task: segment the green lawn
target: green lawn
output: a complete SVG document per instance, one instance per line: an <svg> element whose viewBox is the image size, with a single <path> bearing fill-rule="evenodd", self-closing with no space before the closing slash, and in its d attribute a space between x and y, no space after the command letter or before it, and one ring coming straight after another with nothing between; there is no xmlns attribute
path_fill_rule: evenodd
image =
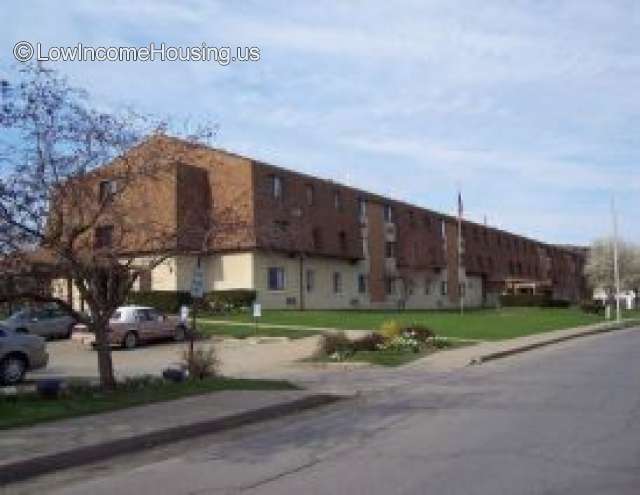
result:
<svg viewBox="0 0 640 495"><path fill-rule="evenodd" d="M309 311L281 310L265 311L260 323L265 325L272 324L282 324L300 326L325 327L345 329L378 329L385 320L394 319L402 323L426 325L431 328L440 336L463 339L496 340L506 339L531 334L589 324L603 321L603 317L585 313L575 308L564 309L548 308L503 308L498 310L492 309L468 311L462 316L452 311L370 311L359 310L337 311ZM252 317L247 314L234 314L219 319L250 322Z"/></svg>
<svg viewBox="0 0 640 495"><path fill-rule="evenodd" d="M260 326L256 329L255 325L240 326L220 324L198 321L197 326L199 332L208 337L216 335L232 337L242 339L250 337L286 337L296 339L319 334L319 331L299 329L279 328L264 326Z"/></svg>
<svg viewBox="0 0 640 495"><path fill-rule="evenodd" d="M188 381L183 383L175 383L157 380L143 386L122 386L111 392L104 392L87 388L75 388L65 397L58 399L43 399L34 394L0 398L0 429L30 425L41 422L84 415L100 413L150 403L170 400L200 394L230 390L284 390L297 388L288 382L276 380L261 380L214 377L209 379Z"/></svg>

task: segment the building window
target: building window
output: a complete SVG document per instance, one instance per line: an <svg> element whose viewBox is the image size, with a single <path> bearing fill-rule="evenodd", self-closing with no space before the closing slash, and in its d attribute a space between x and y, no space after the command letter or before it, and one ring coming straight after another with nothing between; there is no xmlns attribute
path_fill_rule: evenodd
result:
<svg viewBox="0 0 640 495"><path fill-rule="evenodd" d="M323 246L322 239L322 232L320 228L319 227L315 227L312 231L312 238L313 248L317 250L321 250Z"/></svg>
<svg viewBox="0 0 640 495"><path fill-rule="evenodd" d="M281 177L275 175L271 175L271 191L273 199L281 199L283 194L282 180Z"/></svg>
<svg viewBox="0 0 640 495"><path fill-rule="evenodd" d="M342 251L346 251L347 249L347 241L346 234L344 231L340 231L338 235L339 241L340 250Z"/></svg>
<svg viewBox="0 0 640 495"><path fill-rule="evenodd" d="M390 295L394 294L394 279L390 277L386 277L385 280L385 294Z"/></svg>
<svg viewBox="0 0 640 495"><path fill-rule="evenodd" d="M431 281L429 278L425 278L424 283L424 293L425 295L429 295L430 293L430 289Z"/></svg>
<svg viewBox="0 0 640 495"><path fill-rule="evenodd" d="M366 275L364 274L359 274L358 277L358 291L360 294L364 294L367 292Z"/></svg>
<svg viewBox="0 0 640 495"><path fill-rule="evenodd" d="M341 211L342 209L342 200L341 196L340 191L335 191L334 194L334 204L335 208L337 211Z"/></svg>
<svg viewBox="0 0 640 495"><path fill-rule="evenodd" d="M315 284L315 274L313 270L307 270L306 273L306 291L309 293L313 291Z"/></svg>
<svg viewBox="0 0 640 495"><path fill-rule="evenodd" d="M268 267L268 290L284 290L285 286L285 272L283 267Z"/></svg>
<svg viewBox="0 0 640 495"><path fill-rule="evenodd" d="M359 219L363 221L366 217L366 209L367 203L366 199L363 198L359 198L358 205L358 211Z"/></svg>
<svg viewBox="0 0 640 495"><path fill-rule="evenodd" d="M392 222L392 209L391 205L384 205L383 213L384 215L384 221L387 222Z"/></svg>
<svg viewBox="0 0 640 495"><path fill-rule="evenodd" d="M112 247L113 237L113 226L100 226L95 229L94 247L98 249L103 248L108 248Z"/></svg>
<svg viewBox="0 0 640 495"><path fill-rule="evenodd" d="M313 185L307 183L306 188L306 197L307 205L309 206L313 206L314 202L314 189Z"/></svg>
<svg viewBox="0 0 640 495"><path fill-rule="evenodd" d="M413 211L409 211L409 222L410 226L414 227L415 225L415 214Z"/></svg>
<svg viewBox="0 0 640 495"><path fill-rule="evenodd" d="M385 245L385 257L388 258L394 258L396 255L396 243L394 242L386 242Z"/></svg>
<svg viewBox="0 0 640 495"><path fill-rule="evenodd" d="M334 272L333 275L333 292L336 294L342 293L342 277L340 272Z"/></svg>
<svg viewBox="0 0 640 495"><path fill-rule="evenodd" d="M446 296L448 292L448 284L446 281L442 281L441 284L441 295Z"/></svg>
<svg viewBox="0 0 640 495"><path fill-rule="evenodd" d="M117 182L114 180L104 180L99 182L99 199L100 203L112 200L117 191Z"/></svg>

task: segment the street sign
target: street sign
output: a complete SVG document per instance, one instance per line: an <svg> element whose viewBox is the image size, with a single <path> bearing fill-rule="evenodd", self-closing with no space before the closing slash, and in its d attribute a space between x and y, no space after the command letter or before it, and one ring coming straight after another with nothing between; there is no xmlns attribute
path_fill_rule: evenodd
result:
<svg viewBox="0 0 640 495"><path fill-rule="evenodd" d="M192 282L191 287L191 297L195 299L201 299L204 295L204 273L199 261L194 270Z"/></svg>
<svg viewBox="0 0 640 495"><path fill-rule="evenodd" d="M254 318L258 318L261 317L261 304L259 303L254 303L253 306L253 316Z"/></svg>

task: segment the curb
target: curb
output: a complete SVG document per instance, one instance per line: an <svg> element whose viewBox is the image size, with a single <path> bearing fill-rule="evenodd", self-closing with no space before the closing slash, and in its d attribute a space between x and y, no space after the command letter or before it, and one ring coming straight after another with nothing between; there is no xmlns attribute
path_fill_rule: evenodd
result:
<svg viewBox="0 0 640 495"><path fill-rule="evenodd" d="M627 322L608 324L602 327L589 330L548 340L513 348L484 355L472 359L468 365L476 365L522 353L539 348L583 337L606 333L617 330L620 330L634 326L639 322L631 320Z"/></svg>
<svg viewBox="0 0 640 495"><path fill-rule="evenodd" d="M217 433L284 416L290 415L337 402L347 397L328 394L315 394L297 400L265 407L229 416L178 426L99 444L75 448L65 451L21 460L0 466L0 486L22 481L58 470L85 465L121 455L137 452L165 444L206 434Z"/></svg>

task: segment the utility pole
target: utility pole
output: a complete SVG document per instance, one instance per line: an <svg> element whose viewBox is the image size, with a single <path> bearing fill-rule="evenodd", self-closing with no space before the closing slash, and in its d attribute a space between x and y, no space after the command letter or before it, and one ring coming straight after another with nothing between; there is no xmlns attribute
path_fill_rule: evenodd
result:
<svg viewBox="0 0 640 495"><path fill-rule="evenodd" d="M612 195L611 202L611 208L613 227L613 253L615 294L616 304L616 322L621 322L620 292L620 278L619 267L618 244L618 227L617 214L615 204L615 199Z"/></svg>
<svg viewBox="0 0 640 495"><path fill-rule="evenodd" d="M457 264L458 276L456 277L458 280L458 287L460 310L460 315L464 315L465 295L465 286L464 279L461 279L462 269L463 242L462 237L462 227L463 205L460 186L458 189L458 214L457 257Z"/></svg>

